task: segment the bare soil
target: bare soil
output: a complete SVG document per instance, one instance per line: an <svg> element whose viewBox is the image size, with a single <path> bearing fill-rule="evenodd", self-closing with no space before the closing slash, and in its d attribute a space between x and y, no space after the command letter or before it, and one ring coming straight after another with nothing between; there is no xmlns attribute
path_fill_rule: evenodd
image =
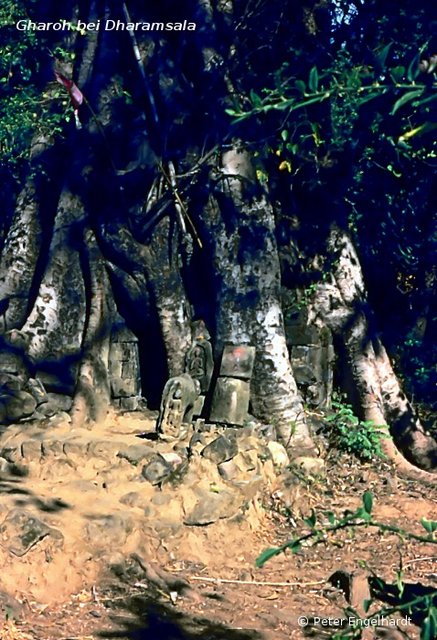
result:
<svg viewBox="0 0 437 640"><path fill-rule="evenodd" d="M149 423L128 417L118 417L84 434L99 443L96 456L83 458L78 448L75 457L54 456L46 461L29 460L29 475L17 475L0 478L0 521L4 523L12 509L26 509L55 531L46 533L21 556L13 552L13 531L3 524L0 542L0 640L96 640L103 637L136 640L276 640L329 637L337 631L349 602L343 586L329 580L333 573L378 576L388 584L395 584L397 572L401 571L408 596L437 588L437 552L434 544L407 541L392 533L382 533L372 528L344 529L312 548L304 548L296 554L281 554L257 569L254 561L262 551L309 530L303 519L313 509L318 513L330 511L340 515L359 506L365 489L373 492L377 519L425 536L420 518L437 520L437 489L395 478L386 463L363 464L340 455L328 458L324 477L298 477L282 473L265 484L243 513L205 526L171 525L181 517L176 507L176 494L184 491L184 485L164 490L141 483L143 501L163 502L168 528L143 523L144 504L128 505L119 502L131 489L138 471L122 461L114 469L108 462L112 441L129 444ZM363 638L419 638L420 619L406 620L401 613L396 628L385 623L364 633ZM26 441L25 426L9 428L1 437L1 446ZM59 425L56 432L60 441L66 438L71 425ZM102 453L102 443L107 442L107 458ZM300 616L308 623L299 627ZM161 496L175 496L166 502Z"/></svg>

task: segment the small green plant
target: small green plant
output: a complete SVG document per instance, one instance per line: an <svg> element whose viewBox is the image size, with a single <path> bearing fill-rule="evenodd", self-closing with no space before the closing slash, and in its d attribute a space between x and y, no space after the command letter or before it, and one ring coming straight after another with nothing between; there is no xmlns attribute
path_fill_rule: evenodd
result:
<svg viewBox="0 0 437 640"><path fill-rule="evenodd" d="M341 518L330 511L319 513L312 509L309 516L303 519L309 531L288 541L280 546L264 550L257 558L255 565L259 568L272 558L288 550L294 553L298 553L304 548L311 548L318 544L327 542L332 534L344 529L354 529L362 527L378 529L381 533L391 533L397 535L400 540L407 540L430 544L437 544L437 522L423 517L420 522L427 535L413 533L397 526L376 520L373 515L373 494L367 490L362 497L362 504L354 512L346 511ZM364 627L366 622L390 615L397 612L405 612L412 615L417 613L422 620L420 640L434 640L437 627L437 589L407 601L402 599L405 585L402 580L402 575L398 571L396 580L399 596L398 601L390 607L383 607L361 619L356 612L356 615L361 621L358 631ZM338 640L348 638L357 638L357 628L349 627L331 636L332 640ZM369 610L372 600L364 602L365 612ZM382 589L385 583L381 580Z"/></svg>
<svg viewBox="0 0 437 640"><path fill-rule="evenodd" d="M354 414L352 406L347 403L337 400L333 400L332 405L335 412L325 418L325 422L329 427L329 431L328 436L333 446L340 450L357 456L360 460L367 461L371 460L376 457L385 458L382 448L382 439L389 437L386 425L375 426L372 420L362 421Z"/></svg>

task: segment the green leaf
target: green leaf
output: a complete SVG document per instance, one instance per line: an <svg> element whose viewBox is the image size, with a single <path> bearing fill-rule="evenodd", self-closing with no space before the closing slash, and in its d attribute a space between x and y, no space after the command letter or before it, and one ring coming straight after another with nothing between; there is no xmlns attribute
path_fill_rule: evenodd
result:
<svg viewBox="0 0 437 640"><path fill-rule="evenodd" d="M316 66L313 66L310 72L309 77L308 84L309 88L312 92L316 92L318 88L319 78L317 68Z"/></svg>
<svg viewBox="0 0 437 640"><path fill-rule="evenodd" d="M433 607L424 621L421 628L420 640L434 640L437 635L437 612Z"/></svg>
<svg viewBox="0 0 437 640"><path fill-rule="evenodd" d="M373 600L371 599L365 599L363 602L363 608L365 613L367 613L369 611L370 607L373 602Z"/></svg>
<svg viewBox="0 0 437 640"><path fill-rule="evenodd" d="M363 505L366 512L370 515L372 511L373 505L373 496L371 492L370 491L366 491L363 495Z"/></svg>
<svg viewBox="0 0 437 640"><path fill-rule="evenodd" d="M406 71L405 67L403 66L397 66L391 69L390 70L390 76L394 83L400 83L403 79L405 75Z"/></svg>
<svg viewBox="0 0 437 640"><path fill-rule="evenodd" d="M258 568L262 567L268 560L282 552L282 548L278 547L274 547L276 548L269 548L263 551L257 558L255 563Z"/></svg>
<svg viewBox="0 0 437 640"><path fill-rule="evenodd" d="M396 101L391 112L391 115L394 115L398 109L414 99L419 97L423 93L424 89L418 89L420 90L415 90L407 92Z"/></svg>
<svg viewBox="0 0 437 640"><path fill-rule="evenodd" d="M285 143L288 140L289 134L288 130L283 129L281 132L281 138Z"/></svg>
<svg viewBox="0 0 437 640"><path fill-rule="evenodd" d="M416 55L411 62L408 68L407 73L407 80L410 82L414 81L415 79L418 75L420 70L419 69L419 55Z"/></svg>
<svg viewBox="0 0 437 640"><path fill-rule="evenodd" d="M374 91L376 92L371 92L359 98L358 102L358 106L361 106L366 103L380 96L382 92L378 91Z"/></svg>
<svg viewBox="0 0 437 640"><path fill-rule="evenodd" d="M304 81L300 80L296 80L295 83L295 85L299 92L303 95L306 93L306 84Z"/></svg>
<svg viewBox="0 0 437 640"><path fill-rule="evenodd" d="M381 67L384 67L389 51L392 46L393 42L390 42L390 43L381 49L377 54L377 59Z"/></svg>
<svg viewBox="0 0 437 640"><path fill-rule="evenodd" d="M434 533L437 529L437 521L429 520L423 517L420 521L425 530L430 534Z"/></svg>
<svg viewBox="0 0 437 640"><path fill-rule="evenodd" d="M315 512L313 508L311 511L310 517L309 515L308 517L303 519L306 524L312 529L313 529L316 523L317 519L316 513Z"/></svg>
<svg viewBox="0 0 437 640"><path fill-rule="evenodd" d="M291 552L295 554L297 553L301 550L302 546L299 540L295 540L286 546L291 550Z"/></svg>
<svg viewBox="0 0 437 640"><path fill-rule="evenodd" d="M354 513L356 519L360 519L368 522L369 521L371 520L371 515L365 508L361 507Z"/></svg>
<svg viewBox="0 0 437 640"><path fill-rule="evenodd" d="M332 526L336 524L337 520L335 515L333 512L329 512L326 514L329 522Z"/></svg>
<svg viewBox="0 0 437 640"><path fill-rule="evenodd" d="M251 90L250 93L250 98L252 103L254 107L260 107L262 104L262 100L255 91Z"/></svg>
<svg viewBox="0 0 437 640"><path fill-rule="evenodd" d="M432 95L425 98L424 99L415 101L412 106L416 108L417 107L422 106L437 99L437 93L434 95Z"/></svg>

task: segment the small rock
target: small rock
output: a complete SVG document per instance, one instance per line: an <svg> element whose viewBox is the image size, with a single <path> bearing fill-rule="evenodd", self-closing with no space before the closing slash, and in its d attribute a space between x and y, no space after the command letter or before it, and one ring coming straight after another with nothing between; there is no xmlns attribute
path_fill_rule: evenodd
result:
<svg viewBox="0 0 437 640"><path fill-rule="evenodd" d="M247 479L238 478L238 479L232 481L232 485L240 490L240 491L246 500L251 500L257 496L262 490L264 485L264 481L261 475L257 474Z"/></svg>
<svg viewBox="0 0 437 640"><path fill-rule="evenodd" d="M36 408L36 403L35 399L31 394L24 391L13 391L11 390L7 393L3 393L0 397L0 403L3 407L4 418L2 419L6 422L15 422L32 415Z"/></svg>
<svg viewBox="0 0 437 640"><path fill-rule="evenodd" d="M60 411L69 412L72 406L72 397L68 395L64 394L55 393L49 392L47 395L47 402L56 408L56 412Z"/></svg>
<svg viewBox="0 0 437 640"><path fill-rule="evenodd" d="M57 412L49 417L48 422L48 426L53 427L55 427L66 423L69 424L72 422L71 416L68 413L64 411L57 411Z"/></svg>
<svg viewBox="0 0 437 640"><path fill-rule="evenodd" d="M88 449L88 456L96 457L97 458L101 458L105 460L112 461L118 454L123 445L122 443L118 442L99 440L100 441L90 442Z"/></svg>
<svg viewBox="0 0 437 640"><path fill-rule="evenodd" d="M42 443L42 452L44 457L49 457L53 456L55 457L59 457L64 455L63 443L57 439L52 441L46 441Z"/></svg>
<svg viewBox="0 0 437 640"><path fill-rule="evenodd" d="M133 396L129 397L125 397L119 398L119 407L121 411L132 412L138 410L139 404L139 400L138 396Z"/></svg>
<svg viewBox="0 0 437 640"><path fill-rule="evenodd" d="M172 500L172 496L168 494L160 492L158 493L152 497L151 502L153 504L156 506L164 506L169 504Z"/></svg>
<svg viewBox="0 0 437 640"><path fill-rule="evenodd" d="M97 482L90 480L79 479L79 480L72 481L68 486L79 493L85 493L101 491L101 486Z"/></svg>
<svg viewBox="0 0 437 640"><path fill-rule="evenodd" d="M181 522L170 521L165 519L159 518L153 523L152 521L151 525L154 530L159 538L163 540L170 538L174 539L181 530L182 526Z"/></svg>
<svg viewBox="0 0 437 640"><path fill-rule="evenodd" d="M276 467L281 469L289 465L290 463L289 457L285 448L281 443L274 441L269 441L267 445L272 457L273 463Z"/></svg>
<svg viewBox="0 0 437 640"><path fill-rule="evenodd" d="M301 456L293 460L293 463L300 467L305 473L312 474L320 474L324 472L325 466L324 460L320 458L317 458Z"/></svg>
<svg viewBox="0 0 437 640"><path fill-rule="evenodd" d="M198 501L193 510L185 519L184 522L187 525L207 525L215 522L220 519L229 518L237 514L242 503L242 498L228 491L224 491L217 493L203 491L202 496Z"/></svg>
<svg viewBox="0 0 437 640"><path fill-rule="evenodd" d="M53 536L62 546L63 538L62 533L55 529L49 527L30 512L23 509L16 509L11 511L1 525L0 530L0 534L2 538L2 542L14 556L23 557L29 550L44 538L49 535Z"/></svg>
<svg viewBox="0 0 437 640"><path fill-rule="evenodd" d="M221 435L206 446L201 452L203 457L217 464L224 462L231 459L238 454L238 447L235 441Z"/></svg>
<svg viewBox="0 0 437 640"><path fill-rule="evenodd" d="M162 458L174 469L181 465L183 461L183 459L178 453L174 452L166 452L161 454Z"/></svg>
<svg viewBox="0 0 437 640"><path fill-rule="evenodd" d="M142 476L147 480L153 485L157 485L165 478L169 476L172 472L173 468L160 454L156 454L142 469Z"/></svg>
<svg viewBox="0 0 437 640"><path fill-rule="evenodd" d="M30 461L32 460L39 461L41 457L42 453L41 443L35 440L29 440L31 441L26 441L22 443L21 447L22 457Z"/></svg>
<svg viewBox="0 0 437 640"><path fill-rule="evenodd" d="M128 460L127 461L131 464L135 466L145 459L149 458L156 452L153 448L144 444L134 444L122 449L117 453L117 457Z"/></svg>
<svg viewBox="0 0 437 640"><path fill-rule="evenodd" d="M235 460L228 460L228 461L218 464L218 470L220 475L224 480L229 481L235 478L238 474L239 470L234 461Z"/></svg>
<svg viewBox="0 0 437 640"><path fill-rule="evenodd" d="M275 427L272 425L260 425L257 430L259 435L265 439L275 441L277 436Z"/></svg>
<svg viewBox="0 0 437 640"><path fill-rule="evenodd" d="M192 435L189 442L189 450L191 454L198 452L204 448L206 444L206 440L204 435L202 433L195 431Z"/></svg>
<svg viewBox="0 0 437 640"><path fill-rule="evenodd" d="M253 450L248 450L239 453L234 459L235 463L244 472L258 470L259 466L259 462L258 455L257 451Z"/></svg>
<svg viewBox="0 0 437 640"><path fill-rule="evenodd" d="M85 539L92 543L99 548L113 549L115 547L119 547L125 543L128 536L134 530L133 521L130 515L104 515L96 517L85 526Z"/></svg>
<svg viewBox="0 0 437 640"><path fill-rule="evenodd" d="M85 463L87 455L88 443L83 441L77 440L79 441L71 440L73 441L68 441L63 444L63 450L66 456L75 460L76 461L83 459Z"/></svg>
<svg viewBox="0 0 437 640"><path fill-rule="evenodd" d="M25 386L24 390L29 392L34 398L37 406L38 406L48 401L48 397L46 392L42 383L39 379L29 378Z"/></svg>
<svg viewBox="0 0 437 640"><path fill-rule="evenodd" d="M18 620L22 619L24 611L25 606L15 598L5 592L0 591L0 614L1 618L7 614L8 618L14 620Z"/></svg>
<svg viewBox="0 0 437 640"><path fill-rule="evenodd" d="M13 463L18 462L21 458L21 449L18 447L6 447L1 450L1 456L7 460L8 462Z"/></svg>

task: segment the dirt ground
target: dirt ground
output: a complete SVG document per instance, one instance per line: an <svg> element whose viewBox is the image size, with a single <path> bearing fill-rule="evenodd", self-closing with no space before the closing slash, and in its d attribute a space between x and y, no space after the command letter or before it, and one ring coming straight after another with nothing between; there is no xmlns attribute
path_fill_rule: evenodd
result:
<svg viewBox="0 0 437 640"><path fill-rule="evenodd" d="M254 561L263 550L309 531L302 518L313 509L318 513L331 511L338 515L360 506L364 490L372 491L378 520L425 536L419 519L437 520L437 489L395 478L390 468L383 462L365 465L340 454L328 457L324 476L293 478L293 501L288 500L287 475L283 473L265 484L243 513L203 526L169 526L164 533L157 526L141 525L145 503L134 503L128 515L120 510L120 499L134 483L131 467L120 465L113 474L103 456L84 460L79 450L66 460L56 455L43 465L28 452L30 473L0 479L2 535L0 542L2 569L0 580L0 640L91 640L115 638L122 640L277 640L330 637L339 630L352 597L341 583L351 573L356 583L377 576L391 586L401 570L407 600L437 588L437 550L434 544L407 541L390 532L383 534L372 528L343 529L312 548L304 547L296 554L281 554L257 569ZM54 529L44 530L37 543L18 553L8 514L26 507ZM420 619L409 620L407 613L398 615L396 623L380 619L380 626L365 630L362 638L419 638ZM128 443L145 427L129 418L119 418L88 433L99 442L122 441ZM143 498L161 506L159 521L167 510L169 523L176 521L175 500L156 497L174 494L153 488L153 496L142 482ZM3 447L23 437L23 427L3 433L0 443ZM58 425L59 440L68 432L69 425ZM390 606L391 590L380 606Z"/></svg>

